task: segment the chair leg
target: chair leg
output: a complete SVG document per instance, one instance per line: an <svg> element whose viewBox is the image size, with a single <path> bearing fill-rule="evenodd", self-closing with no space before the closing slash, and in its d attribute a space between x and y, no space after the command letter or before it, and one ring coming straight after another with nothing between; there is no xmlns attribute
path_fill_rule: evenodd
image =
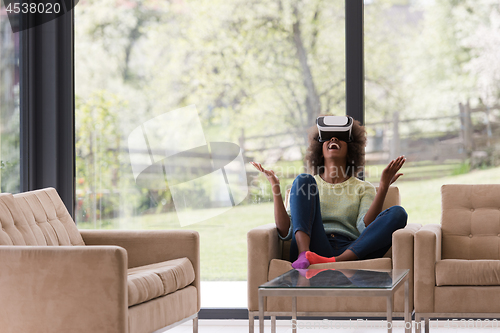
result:
<svg viewBox="0 0 500 333"><path fill-rule="evenodd" d="M198 333L198 315L195 316L197 317L193 318L193 333Z"/></svg>
<svg viewBox="0 0 500 333"><path fill-rule="evenodd" d="M271 333L276 333L276 316L271 316Z"/></svg>
<svg viewBox="0 0 500 333"><path fill-rule="evenodd" d="M253 312L249 311L249 333L254 333L254 316Z"/></svg>
<svg viewBox="0 0 500 333"><path fill-rule="evenodd" d="M425 327L425 333L429 333L429 319L427 316L425 319L424 317Z"/></svg>

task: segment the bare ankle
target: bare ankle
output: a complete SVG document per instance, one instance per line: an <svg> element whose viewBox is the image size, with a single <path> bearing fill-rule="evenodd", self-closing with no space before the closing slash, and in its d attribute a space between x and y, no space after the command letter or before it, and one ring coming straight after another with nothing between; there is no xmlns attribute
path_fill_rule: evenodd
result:
<svg viewBox="0 0 500 333"><path fill-rule="evenodd" d="M358 260L358 258L356 254L351 250L346 250L340 255L336 257L336 261L351 261Z"/></svg>

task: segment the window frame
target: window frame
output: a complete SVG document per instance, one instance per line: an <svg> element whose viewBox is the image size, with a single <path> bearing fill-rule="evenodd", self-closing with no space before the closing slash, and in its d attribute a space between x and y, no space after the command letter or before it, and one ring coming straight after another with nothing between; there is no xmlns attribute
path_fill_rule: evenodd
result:
<svg viewBox="0 0 500 333"><path fill-rule="evenodd" d="M65 14L44 24L20 32L20 157L21 192L50 187L55 187L70 213L73 217L75 182L74 109L74 14L72 9Z"/></svg>

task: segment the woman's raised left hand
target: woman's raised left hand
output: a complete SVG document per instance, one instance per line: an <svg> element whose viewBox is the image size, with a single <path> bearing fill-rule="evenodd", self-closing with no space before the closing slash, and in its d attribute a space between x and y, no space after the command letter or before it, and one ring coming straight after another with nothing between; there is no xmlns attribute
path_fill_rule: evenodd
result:
<svg viewBox="0 0 500 333"><path fill-rule="evenodd" d="M405 157L403 155L391 161L383 171L381 176L380 183L380 187L389 188L389 186L395 182L399 177L403 175L403 173L398 173L398 172L406 161Z"/></svg>

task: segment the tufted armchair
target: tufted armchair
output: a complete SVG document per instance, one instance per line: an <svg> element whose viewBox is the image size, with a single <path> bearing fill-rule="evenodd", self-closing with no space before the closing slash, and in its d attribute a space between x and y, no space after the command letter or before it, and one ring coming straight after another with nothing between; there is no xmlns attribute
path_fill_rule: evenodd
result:
<svg viewBox="0 0 500 333"><path fill-rule="evenodd" d="M415 235L415 270L414 281L416 323L420 324L422 317L425 321L425 332L429 332L429 318L500 318L500 249L500 185L445 185L441 188L442 200L442 217L441 224L424 225ZM421 328L418 324L415 331L420 332ZM463 323L456 323L457 327Z"/></svg>
<svg viewBox="0 0 500 333"><path fill-rule="evenodd" d="M42 332L49 333L69 332L76 333L102 332L113 333L147 333L164 331L186 320L193 319L193 331L197 333L197 314L200 308L199 239L198 233L193 231L166 231L86 230L79 231L55 189L49 188L18 194L0 193L0 332L5 333Z"/></svg>
<svg viewBox="0 0 500 333"><path fill-rule="evenodd" d="M258 315L258 287L292 269L289 259L290 241L281 241L278 236L278 232L274 223L258 227L249 231L247 235L248 251L248 295L249 325L250 333L254 332L254 317ZM393 235L393 245L383 258L345 262L311 265L310 268L328 268L375 269L410 269L409 279L410 287L410 312L412 311L413 299L413 258L414 234L421 226L417 224L408 224L406 228L396 231ZM332 299L324 297L301 297L297 302L298 316L372 316L386 316L386 300L379 297L336 297ZM275 325L276 316L291 315L292 306L290 297L267 297L265 312L270 313L273 325ZM390 187L383 206L383 210L395 205L400 205L400 195L397 187ZM404 305L404 291L402 287L395 295L393 307L394 311L393 315L403 317Z"/></svg>

